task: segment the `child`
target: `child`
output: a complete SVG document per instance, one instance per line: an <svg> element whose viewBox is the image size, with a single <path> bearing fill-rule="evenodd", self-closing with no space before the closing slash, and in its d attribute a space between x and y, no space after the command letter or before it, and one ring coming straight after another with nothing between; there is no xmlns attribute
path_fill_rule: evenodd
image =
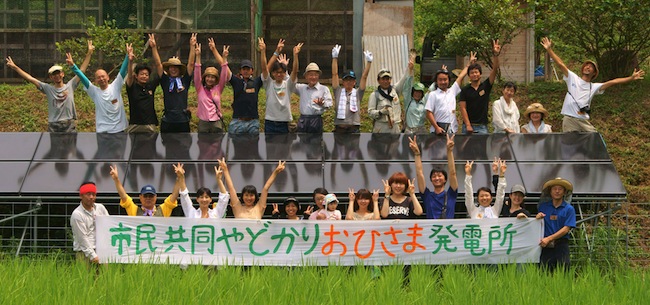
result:
<svg viewBox="0 0 650 305"><path fill-rule="evenodd" d="M355 194L353 189L349 189L349 197L350 201L346 215L346 220L380 220L380 214L378 204L378 199L379 195L378 190L374 190L372 194L368 189L360 189L356 195ZM370 205L371 199L373 204Z"/></svg>
<svg viewBox="0 0 650 305"><path fill-rule="evenodd" d="M500 165L499 172L499 179L494 206L490 206L493 198L489 187L482 187L477 191L478 206L474 204L471 170L474 162L467 161L465 168L466 177L465 178L465 203L468 214L472 219L493 218L498 218L503 205L506 185L505 172L507 167L505 160L497 159L498 164Z"/></svg>
<svg viewBox="0 0 650 305"><path fill-rule="evenodd" d="M324 208L316 212L317 213L316 220L341 220L342 216L341 211L337 210L338 202L339 202L335 194L327 194L324 199Z"/></svg>

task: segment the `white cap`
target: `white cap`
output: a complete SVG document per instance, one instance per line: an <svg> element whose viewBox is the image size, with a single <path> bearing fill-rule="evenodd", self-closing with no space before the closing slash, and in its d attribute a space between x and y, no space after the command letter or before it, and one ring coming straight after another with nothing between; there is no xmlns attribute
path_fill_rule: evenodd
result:
<svg viewBox="0 0 650 305"><path fill-rule="evenodd" d="M48 71L48 74L52 74L57 71L63 71L63 67L58 65L53 65L55 66L50 67Z"/></svg>

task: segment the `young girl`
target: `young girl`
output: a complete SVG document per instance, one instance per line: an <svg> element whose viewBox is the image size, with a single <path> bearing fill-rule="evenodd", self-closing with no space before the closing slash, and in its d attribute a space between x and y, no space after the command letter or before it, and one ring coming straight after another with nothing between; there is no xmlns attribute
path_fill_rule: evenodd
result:
<svg viewBox="0 0 650 305"><path fill-rule="evenodd" d="M551 125L545 124L544 119L549 115L548 111L544 108L542 104L538 103L533 103L527 107L524 116L529 118L529 123L521 126L521 133L551 133L552 129Z"/></svg>
<svg viewBox="0 0 650 305"><path fill-rule="evenodd" d="M177 175L177 186L179 184L181 205L184 213L187 218L224 218L230 197L222 181L222 171L220 168L214 167L217 181L220 190L218 202L210 209L210 205L212 202L212 194L209 188L202 187L197 190L196 199L199 204L199 208L195 209L186 186L183 165L179 163L178 165L174 165L174 169Z"/></svg>
<svg viewBox="0 0 650 305"><path fill-rule="evenodd" d="M233 210L235 218L262 219L266 207L268 192L278 174L284 170L285 166L285 162L279 160L278 165L266 182L259 197L256 189L253 185L248 185L243 188L241 194L241 201L237 194L236 190L234 186L226 163L223 157L219 162L219 166L223 171L230 194L231 199L230 204Z"/></svg>
<svg viewBox="0 0 650 305"><path fill-rule="evenodd" d="M348 220L380 220L380 214L378 204L378 200L379 194L378 190L374 190L372 194L368 189L360 189L355 196L354 189L349 189L349 197L350 201L345 219ZM373 204L369 205L372 199Z"/></svg>
<svg viewBox="0 0 650 305"><path fill-rule="evenodd" d="M316 212L316 220L341 220L342 216L341 212L337 208L338 204L338 200L334 194L327 194L324 198L323 202L324 208Z"/></svg>
<svg viewBox="0 0 650 305"><path fill-rule="evenodd" d="M382 179L385 191L385 195L381 210L381 217L387 219L403 219L414 218L424 212L415 194L415 178L412 182L407 178L405 174L401 172L397 172L390 177L387 181Z"/></svg>
<svg viewBox="0 0 650 305"><path fill-rule="evenodd" d="M283 204L285 212L285 217L281 217L279 209L277 204L273 204L272 218L277 219L281 218L291 220L303 220L303 216L299 216L298 213L301 210L299 201L294 197L289 197L284 200L284 204Z"/></svg>
<svg viewBox="0 0 650 305"><path fill-rule="evenodd" d="M231 73L226 60L229 50L229 46L224 46L223 51L223 58L219 53L216 48L213 38L209 38L209 47L215 57L217 64L221 65L221 73L214 67L207 67L202 75L201 72L201 44L196 44L195 48L194 79L194 83L196 87L197 99L197 117L199 118L198 129L198 133L210 133L223 132L224 128L221 106L221 95L225 87L226 82L230 79Z"/></svg>
<svg viewBox="0 0 650 305"><path fill-rule="evenodd" d="M498 218L503 204L505 193L506 184L505 173L507 167L505 160L497 159L499 166L499 177L494 206L490 206L493 198L489 187L482 187L478 190L477 195L479 205L477 207L474 202L471 171L474 162L467 161L465 168L466 177L465 178L465 203L468 214L472 219L493 218Z"/></svg>
<svg viewBox="0 0 650 305"><path fill-rule="evenodd" d="M328 194L328 191L324 188L319 187L314 190L313 195L314 205L315 205L317 209L314 213L313 211L314 207L313 206L309 206L303 214L307 218L310 220L316 220L317 215L320 210L324 209L324 205L323 204L325 196Z"/></svg>

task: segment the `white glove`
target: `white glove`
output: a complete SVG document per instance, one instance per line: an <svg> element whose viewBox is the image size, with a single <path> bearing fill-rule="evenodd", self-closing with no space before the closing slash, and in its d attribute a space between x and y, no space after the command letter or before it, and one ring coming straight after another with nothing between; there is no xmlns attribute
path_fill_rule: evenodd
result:
<svg viewBox="0 0 650 305"><path fill-rule="evenodd" d="M367 50L364 51L365 59L368 62L372 62L373 60L373 56L372 52L371 52Z"/></svg>
<svg viewBox="0 0 650 305"><path fill-rule="evenodd" d="M332 58L338 58L341 47L342 46L337 44L333 47L332 52Z"/></svg>

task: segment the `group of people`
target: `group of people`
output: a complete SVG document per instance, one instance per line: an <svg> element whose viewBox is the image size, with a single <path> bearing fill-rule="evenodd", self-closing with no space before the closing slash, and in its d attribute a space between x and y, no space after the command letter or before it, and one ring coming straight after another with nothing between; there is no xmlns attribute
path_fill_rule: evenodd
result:
<svg viewBox="0 0 650 305"><path fill-rule="evenodd" d="M321 71L317 63L312 62L307 65L303 76L307 83L298 83L299 56L303 43L294 46L292 68L288 75L289 58L283 51L285 40L279 40L271 58L267 62L266 45L263 38L258 38L261 66L261 76L254 77L254 68L251 60L242 60L238 74L232 73L228 65L229 46L224 46L220 54L213 38L208 38L208 45L218 67L201 68L201 47L196 34L190 37L188 63L183 65L179 58L173 57L161 63L155 36L149 33L148 46L152 49L153 68L141 63L136 65L132 45L126 45L126 55L118 74L111 83L105 69L96 70L93 85L84 73L89 64L94 48L92 41L88 40L88 51L81 67L76 66L70 53L66 53L66 61L76 76L65 84L63 67L56 65L47 70L53 85L39 81L18 67L9 56L6 60L8 66L45 93L48 103L50 132L76 132L76 115L73 92L80 82L95 104L96 132L101 133L132 132L156 132L159 121L155 109L155 92L159 84L163 93L164 110L160 123L160 132L190 132L191 111L188 107L188 90L193 80L196 89L198 126L199 133L225 132L227 127L229 133L259 133L258 98L259 90L264 86L266 94L264 133L288 133L292 131L311 133L323 133L323 113L332 108L335 114L333 131L339 133L358 133L361 123L360 111L366 88L367 77L374 57L371 51L364 51L365 67L359 81L354 71L348 71L339 79L338 57L342 46L336 44L332 50L332 90L320 83ZM482 70L474 52L470 53L469 61L450 86L452 75L444 65L436 72L432 86L427 90L423 84L414 82L414 58L410 59L404 76L394 85L391 71L382 67L377 76L378 87L369 95L367 116L373 120L373 133L427 133L427 123L432 134L458 133L462 122L462 133L488 133L490 95L499 69L499 57L501 50L498 40L493 40L492 68L488 77L481 82ZM562 132L580 131L589 132L597 131L589 121L591 99L611 86L643 78L644 70L635 70L631 76L600 83L592 82L599 72L595 61L586 61L582 66L580 76L570 71L553 50L551 40L543 37L541 44L563 73L568 89L561 112L563 117ZM514 82L505 82L501 97L492 103L492 122L494 132L519 133L539 133L552 132L552 127L543 120L550 115L541 103L533 103L525 109L524 115L529 121L521 126L519 110L514 97L518 88ZM233 88L232 119L228 126L224 123L221 95L228 81ZM291 111L291 94L299 96L300 117L294 125ZM128 124L121 92L124 83L129 101L130 117ZM470 83L461 88L466 75Z"/></svg>
<svg viewBox="0 0 650 305"><path fill-rule="evenodd" d="M335 195L320 187L313 191L313 204L303 209L298 199L290 195L284 200L281 212L278 203L273 204L271 217L277 219L304 220L350 220L411 219L425 214L427 219L454 219L456 215L456 205L458 193L458 184L453 152L455 136L447 134L446 146L448 170L436 166L431 170L429 179L434 189L428 187L424 176L421 155L416 136L409 138L409 146L414 155L416 176L412 181L402 172L393 173L387 180L382 180L384 197L380 199L380 190L349 189L349 201L345 217L338 208L339 201ZM238 194L225 159L220 159L214 169L219 192L215 204L211 189L202 187L195 191L198 208L194 205L185 182L185 172L181 163L173 165L176 176L176 181L172 192L161 205L156 205L157 199L156 191L153 185L142 186L139 196L140 206L126 193L120 181L117 167L111 166L110 174L120 198L120 205L129 216L170 217L179 197L184 215L189 218L224 218L229 204L235 218L252 219L263 219L266 210L268 193L277 176L285 169L285 162L280 160L259 194L254 185L244 186ZM543 247L541 262L551 268L561 265L569 267L568 233L576 224L575 211L567 200L574 187L565 179L559 178L548 181L543 187L543 192L550 196L550 202L540 202L536 218L545 220L545 234L539 245ZM492 191L489 186L483 186L474 194L472 180L473 161L465 163L465 205L468 217L474 219L509 217L525 218L533 216L523 207L526 190L522 185L514 185L511 189L508 202L504 201L507 184L505 177L507 166L505 160L495 159L492 167L496 198L492 197ZM73 213L71 219L74 241L73 247L80 259L98 262L98 257L94 250L94 223L96 215L109 215L103 204L95 203L97 189L93 182L84 182L79 189L81 203Z"/></svg>

